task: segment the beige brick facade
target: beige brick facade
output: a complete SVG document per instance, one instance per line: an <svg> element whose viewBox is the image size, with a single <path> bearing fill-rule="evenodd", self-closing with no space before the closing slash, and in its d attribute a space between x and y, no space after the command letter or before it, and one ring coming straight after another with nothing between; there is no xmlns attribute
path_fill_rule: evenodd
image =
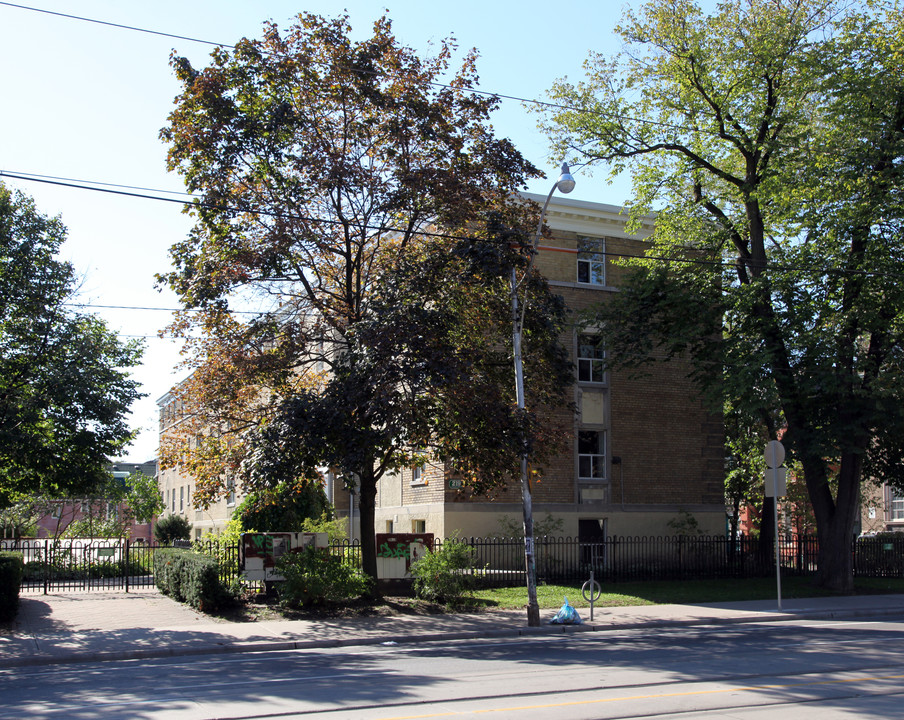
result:
<svg viewBox="0 0 904 720"><path fill-rule="evenodd" d="M578 412L564 411L558 420L573 428L572 449L551 461L533 487L533 515L538 522L550 515L562 522L562 535L578 536L594 525L609 535L671 535L669 523L684 511L691 513L706 533L725 533L725 507L723 499L723 431L721 419L708 414L687 375L688 365L681 361L653 365L642 380L615 373L595 377L592 359L583 361L590 380L580 382L577 372L571 398ZM638 235L629 235L618 207L554 197L547 218L553 236L542 239L536 265L572 310L582 310L615 294L625 270L617 265L617 257L641 255L652 227L646 224ZM421 469L408 468L379 480L375 522L376 532L428 532L443 538L456 531L465 537L501 534L501 516L520 522L523 509L518 481L488 497L471 497L467 491L455 487L455 476L442 466L429 463ZM158 474L167 509L164 514L181 513L194 525L194 535L224 526L241 494L222 500L204 512L191 506L192 480L175 468ZM352 515L351 536L360 537L356 497L351 495L328 473L326 490L340 517ZM161 399L161 436L180 421L179 408L170 395ZM563 334L562 341L576 359L580 338L572 327ZM578 254L585 241L599 252L594 255ZM530 378L526 377L526 395L530 398Z"/></svg>
<svg viewBox="0 0 904 720"><path fill-rule="evenodd" d="M563 522L563 534L579 536L583 520L598 523L608 535L671 535L669 524L683 511L692 513L705 533L722 534L725 530L725 507L723 497L723 430L721 419L707 412L687 374L689 366L684 360L652 365L645 378L635 379L613 372L586 382L576 381L573 399L578 413L565 419L575 428L572 451L556 458L544 470L542 478L532 488L534 517L538 520L550 515ZM641 255L652 227L646 224L639 235L631 236L625 230L626 219L616 207L554 197L547 218L553 237L542 239L536 265L572 310L582 310L614 294L625 271L616 261L617 257ZM425 520L425 530L441 537L458 530L465 537L499 534L501 515L520 520L522 513L520 486L517 482L487 498L471 497L467 492L449 487L450 476L437 466L427 466L428 485L412 484L410 471L381 481L377 504L377 528L391 527L396 531L411 530L413 520ZM573 327L563 335L563 342L577 358L579 338ZM579 440L584 432L598 444L592 453L581 452L589 446ZM584 468L597 467L591 478L581 478L582 456ZM582 246L598 249L599 255L578 254Z"/></svg>

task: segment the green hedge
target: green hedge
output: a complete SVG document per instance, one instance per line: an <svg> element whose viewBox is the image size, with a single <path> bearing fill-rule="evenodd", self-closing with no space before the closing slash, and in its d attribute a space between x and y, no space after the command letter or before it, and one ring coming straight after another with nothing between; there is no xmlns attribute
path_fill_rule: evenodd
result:
<svg viewBox="0 0 904 720"><path fill-rule="evenodd" d="M231 596L220 580L216 559L187 549L171 548L155 550L154 561L155 583L161 592L180 602L184 602L203 612L215 612L230 602Z"/></svg>
<svg viewBox="0 0 904 720"><path fill-rule="evenodd" d="M18 611L19 591L24 572L24 562L22 554L11 552L0 552L0 621L7 622L14 619Z"/></svg>
<svg viewBox="0 0 904 720"><path fill-rule="evenodd" d="M289 608L310 606L328 602L339 602L359 597L369 592L371 586L370 579L363 575L357 567L347 563L340 557L332 555L325 549L315 548L306 548L301 550L288 553L278 559L276 565L277 570L286 580L277 585L281 603Z"/></svg>

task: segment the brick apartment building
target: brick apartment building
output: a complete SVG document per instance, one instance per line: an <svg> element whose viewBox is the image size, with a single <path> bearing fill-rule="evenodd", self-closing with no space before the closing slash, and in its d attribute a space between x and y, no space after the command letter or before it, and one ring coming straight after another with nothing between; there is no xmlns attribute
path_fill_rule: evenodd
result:
<svg viewBox="0 0 904 720"><path fill-rule="evenodd" d="M707 412L687 374L690 366L677 360L652 366L648 377L634 380L622 374L602 373L600 362L604 349L590 336L570 330L561 338L575 361L573 436L572 452L554 459L547 467L541 482L534 484L532 494L534 518L541 521L549 515L562 522L562 534L590 540L601 535L673 535L669 523L685 512L691 513L706 534L725 533L723 425L720 418ZM604 301L617 289L624 270L613 261L620 255L642 255L645 238L652 233L652 224L646 224L637 236L628 235L619 207L555 197L550 205L546 221L554 235L540 246L536 265L573 311ZM449 468L430 464L381 480L377 496L376 527L378 532L430 532L442 538L457 530L466 537L500 534L500 515L519 523L523 512L518 481L492 499L469 497L457 484ZM544 197L527 195L541 203ZM531 395L528 377L526 395Z"/></svg>
<svg viewBox="0 0 904 720"><path fill-rule="evenodd" d="M679 361L653 365L647 378L635 379L613 373L603 373L600 365L603 349L591 334L581 335L571 329L561 338L575 360L574 416L563 419L573 426L573 449L547 465L541 482L533 486L534 520L542 520L549 515L562 522L561 534L590 540L601 535L673 535L669 523L685 512L691 513L705 533L722 534L725 530L723 429L721 418L707 413L687 375L689 366ZM604 301L616 291L623 271L613 260L620 255L640 255L644 249L643 239L652 232L652 224L646 224L639 235L631 236L625 230L626 219L615 206L554 197L546 218L554 236L540 246L536 265L573 311ZM502 516L519 523L522 514L519 482L489 499L472 496L458 488L452 469L430 463L382 478L379 484L375 519L377 532L427 532L443 538L458 530L464 537L500 534ZM182 513L194 526L194 535L225 525L236 503L235 492L203 512L191 506L192 480L173 468L158 473L168 513ZM359 535L356 500L327 472L326 492L340 516L351 516L351 537ZM169 394L158 401L161 411L161 435L180 422L181 413L175 395ZM530 377L525 391L530 398ZM542 202L545 198L527 195Z"/></svg>

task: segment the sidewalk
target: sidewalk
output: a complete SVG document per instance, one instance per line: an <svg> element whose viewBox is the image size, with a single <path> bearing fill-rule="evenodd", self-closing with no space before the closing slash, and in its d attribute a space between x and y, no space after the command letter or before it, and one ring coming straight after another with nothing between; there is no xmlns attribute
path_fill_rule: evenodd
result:
<svg viewBox="0 0 904 720"><path fill-rule="evenodd" d="M525 611L492 611L480 614L418 615L310 620L279 620L256 622L231 622L205 616L150 589L125 593L29 594L20 596L20 609L11 631L0 630L0 668L65 663L169 657L215 653L263 651L468 638L507 637L543 633L602 631L627 628L765 622L810 618L815 619L861 618L904 614L904 595L877 595L783 600L780 612L776 600L688 605L661 605L595 609L592 622L587 609L580 609L583 625L526 627ZM544 624L555 612L547 610L542 616Z"/></svg>

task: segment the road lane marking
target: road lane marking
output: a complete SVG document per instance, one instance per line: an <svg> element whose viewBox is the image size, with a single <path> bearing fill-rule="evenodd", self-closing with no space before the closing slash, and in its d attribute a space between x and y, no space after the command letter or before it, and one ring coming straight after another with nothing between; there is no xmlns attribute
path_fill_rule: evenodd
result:
<svg viewBox="0 0 904 720"><path fill-rule="evenodd" d="M823 685L847 684L861 682L897 679L904 679L904 674L896 674L853 678L791 683L783 683L732 687L719 689L626 696L554 703L516 706L501 708L460 711L448 711L439 713L383 717L376 720L425 720L433 718L483 714L498 712L512 712L581 706L617 702L711 695L740 692L801 688Z"/></svg>

